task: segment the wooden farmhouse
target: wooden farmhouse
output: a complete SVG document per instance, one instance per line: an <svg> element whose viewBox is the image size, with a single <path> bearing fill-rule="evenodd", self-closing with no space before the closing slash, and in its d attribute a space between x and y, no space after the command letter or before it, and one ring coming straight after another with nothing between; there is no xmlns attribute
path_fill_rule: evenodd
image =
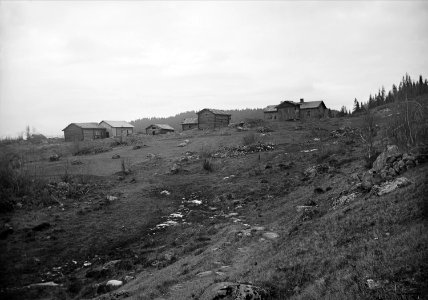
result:
<svg viewBox="0 0 428 300"><path fill-rule="evenodd" d="M64 133L65 141L69 142L70 141L77 141L90 140L102 138L106 137L106 128L102 127L97 123L94 122L90 123L72 123L62 130Z"/></svg>
<svg viewBox="0 0 428 300"><path fill-rule="evenodd" d="M192 129L197 128L198 128L198 119L196 118L187 118L180 124L182 125L182 129L183 131Z"/></svg>
<svg viewBox="0 0 428 300"><path fill-rule="evenodd" d="M172 132L174 132L174 128L169 125L165 124L152 124L146 128L146 134L149 135L153 135L164 134Z"/></svg>
<svg viewBox="0 0 428 300"><path fill-rule="evenodd" d="M301 99L299 105L300 103L300 117L301 119L308 118L319 118L326 117L328 114L328 110L326 106L323 101L314 101L306 102L305 103L303 99Z"/></svg>
<svg viewBox="0 0 428 300"><path fill-rule="evenodd" d="M230 124L231 114L227 114L226 112L220 110L212 109L203 109L197 113L198 117L198 128L201 129L213 129L217 128L226 127Z"/></svg>
<svg viewBox="0 0 428 300"><path fill-rule="evenodd" d="M125 136L129 135L133 133L134 126L124 121L106 121L104 120L99 123L100 126L106 128L106 137L112 137Z"/></svg>
<svg viewBox="0 0 428 300"><path fill-rule="evenodd" d="M264 119L270 121L282 121L302 119L309 118L319 118L324 117L328 115L328 110L325 105L323 101L313 101L305 102L304 99L300 99L300 102L287 101L283 101L278 105L271 105L267 106L264 110Z"/></svg>

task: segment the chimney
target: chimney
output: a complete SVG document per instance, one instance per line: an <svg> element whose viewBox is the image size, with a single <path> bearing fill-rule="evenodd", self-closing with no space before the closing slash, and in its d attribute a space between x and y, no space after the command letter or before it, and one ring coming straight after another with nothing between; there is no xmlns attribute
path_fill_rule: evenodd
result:
<svg viewBox="0 0 428 300"><path fill-rule="evenodd" d="M304 98L300 98L300 103L304 103Z"/></svg>

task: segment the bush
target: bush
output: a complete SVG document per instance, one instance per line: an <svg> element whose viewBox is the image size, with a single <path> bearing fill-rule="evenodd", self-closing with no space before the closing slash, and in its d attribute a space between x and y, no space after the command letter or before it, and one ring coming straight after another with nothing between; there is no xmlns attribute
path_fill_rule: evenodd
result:
<svg viewBox="0 0 428 300"><path fill-rule="evenodd" d="M374 147L374 141L377 134L376 121L375 115L369 110L367 110L363 118L363 122L360 128L360 137L365 147L365 159L369 161L371 161L376 152L375 148Z"/></svg>
<svg viewBox="0 0 428 300"><path fill-rule="evenodd" d="M388 126L387 133L388 138L398 146L405 150L409 150L413 148L425 145L428 140L428 106L425 101L421 100L408 100L396 103Z"/></svg>
<svg viewBox="0 0 428 300"><path fill-rule="evenodd" d="M203 169L209 172L210 172L214 171L214 167L212 161L209 159L204 159L203 164Z"/></svg>
<svg viewBox="0 0 428 300"><path fill-rule="evenodd" d="M242 142L244 146L251 145L251 144L255 144L257 141L257 137L255 133L253 132L249 132L251 133L246 134L243 138Z"/></svg>
<svg viewBox="0 0 428 300"><path fill-rule="evenodd" d="M12 210L15 198L30 195L42 200L45 198L46 194L44 190L45 182L38 176L31 174L28 169L23 168L20 163L17 165L16 160L20 158L16 154L10 153L0 154L0 211Z"/></svg>

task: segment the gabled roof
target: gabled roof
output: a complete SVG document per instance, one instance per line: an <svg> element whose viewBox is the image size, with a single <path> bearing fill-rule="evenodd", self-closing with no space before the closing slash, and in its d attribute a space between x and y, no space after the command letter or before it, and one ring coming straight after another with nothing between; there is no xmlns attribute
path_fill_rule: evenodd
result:
<svg viewBox="0 0 428 300"><path fill-rule="evenodd" d="M87 123L70 123L67 127L62 130L63 131L69 127L69 126L74 125L83 129L104 129L104 130L106 129L98 124L99 123L93 122L89 122Z"/></svg>
<svg viewBox="0 0 428 300"><path fill-rule="evenodd" d="M322 105L323 105L325 109L326 107L323 101L311 101L307 102L299 103L300 105L300 109L306 109L317 108Z"/></svg>
<svg viewBox="0 0 428 300"><path fill-rule="evenodd" d="M281 101L281 102L278 106L277 104L277 108L290 107L288 106L298 107L299 105L300 104L292 101L286 100L285 101Z"/></svg>
<svg viewBox="0 0 428 300"><path fill-rule="evenodd" d="M212 109L206 108L196 113L198 114L205 110L207 110L213 113L213 114L222 115L232 115L228 113L227 113L224 111L216 109Z"/></svg>
<svg viewBox="0 0 428 300"><path fill-rule="evenodd" d="M104 122L106 123L112 127L120 127L133 128L134 126L130 124L125 121L108 121L104 120L100 122L100 125L103 121Z"/></svg>
<svg viewBox="0 0 428 300"><path fill-rule="evenodd" d="M174 128L167 124L153 124L145 128L147 129L153 126L155 126L161 129L169 130L173 130L174 132Z"/></svg>
<svg viewBox="0 0 428 300"><path fill-rule="evenodd" d="M198 119L196 118L185 118L183 122L181 124L185 125L188 124L196 124L198 123Z"/></svg>
<svg viewBox="0 0 428 300"><path fill-rule="evenodd" d="M271 105L267 106L264 110L264 112L277 112L277 105Z"/></svg>

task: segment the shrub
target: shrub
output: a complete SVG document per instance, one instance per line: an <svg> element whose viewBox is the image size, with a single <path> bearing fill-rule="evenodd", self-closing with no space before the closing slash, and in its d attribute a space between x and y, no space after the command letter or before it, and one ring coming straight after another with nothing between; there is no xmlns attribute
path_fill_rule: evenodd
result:
<svg viewBox="0 0 428 300"><path fill-rule="evenodd" d="M203 165L203 169L209 172L211 172L215 169L214 168L213 164L211 160L206 158L205 160L204 158Z"/></svg>
<svg viewBox="0 0 428 300"><path fill-rule="evenodd" d="M405 101L396 103L393 109L393 113L389 122L387 131L387 135L398 147L408 150L425 144L428 139L428 105L421 100L407 100Z"/></svg>
<svg viewBox="0 0 428 300"><path fill-rule="evenodd" d="M374 147L374 141L377 134L376 121L375 115L369 110L367 110L363 118L363 122L360 128L360 137L365 147L365 158L370 161L373 157L375 155L376 151Z"/></svg>
<svg viewBox="0 0 428 300"><path fill-rule="evenodd" d="M251 144L255 144L257 141L257 137L255 133L253 132L249 132L251 133L246 134L243 138L242 142L244 146L251 145Z"/></svg>

